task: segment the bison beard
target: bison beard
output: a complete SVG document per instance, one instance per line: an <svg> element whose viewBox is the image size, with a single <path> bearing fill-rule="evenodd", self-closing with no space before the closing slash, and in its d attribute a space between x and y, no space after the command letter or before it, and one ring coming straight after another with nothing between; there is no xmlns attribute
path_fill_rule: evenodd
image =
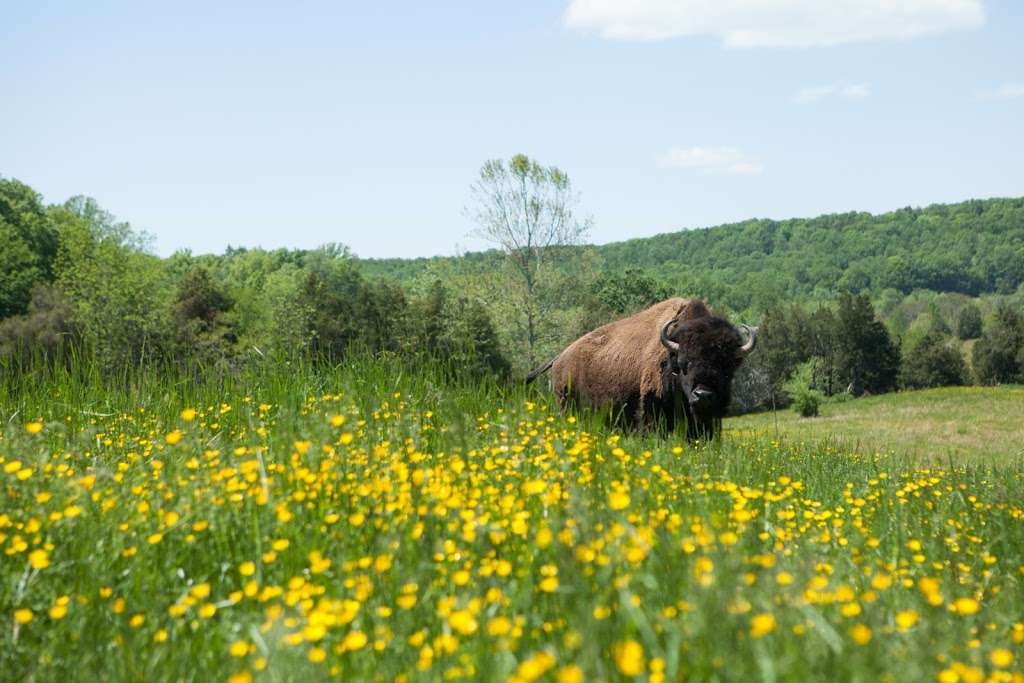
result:
<svg viewBox="0 0 1024 683"><path fill-rule="evenodd" d="M712 314L702 300L674 298L659 303L632 316L598 328L576 340L549 363L528 373L528 383L550 368L552 388L563 410L573 405L609 410L614 418L625 426L640 429L660 427L672 432L680 421L685 423L688 437L692 439L711 439L720 430L722 417L728 409L731 382L736 369L755 345L755 330L744 325L750 338L745 345L739 332L729 321Z"/></svg>

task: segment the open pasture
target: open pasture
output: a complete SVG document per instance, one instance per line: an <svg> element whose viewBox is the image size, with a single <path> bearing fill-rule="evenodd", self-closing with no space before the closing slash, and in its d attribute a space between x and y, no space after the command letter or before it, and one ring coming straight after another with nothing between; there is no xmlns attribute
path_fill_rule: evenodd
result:
<svg viewBox="0 0 1024 683"><path fill-rule="evenodd" d="M827 402L821 406L821 416L814 418L801 418L791 410L751 414L726 421L726 428L738 435L766 435L787 441L819 443L828 440L845 449L863 452L896 452L914 457L923 462L940 463L1007 464L1024 460L1024 385L993 387L949 387L886 394L843 402Z"/></svg>
<svg viewBox="0 0 1024 683"><path fill-rule="evenodd" d="M721 442L701 448L654 436L622 436L554 411L546 394L446 387L428 374L398 376L382 365L360 365L328 373L290 367L225 386L143 382L108 391L78 380L50 378L2 388L0 452L0 677L10 680L391 680L861 680L1024 681L1024 473L1019 460L992 467L846 450L731 430Z"/></svg>

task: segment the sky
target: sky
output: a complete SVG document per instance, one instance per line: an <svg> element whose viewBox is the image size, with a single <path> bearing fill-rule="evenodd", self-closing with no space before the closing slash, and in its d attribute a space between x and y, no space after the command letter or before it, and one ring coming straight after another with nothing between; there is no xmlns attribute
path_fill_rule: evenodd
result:
<svg viewBox="0 0 1024 683"><path fill-rule="evenodd" d="M506 3L446 2L65 2L6 3L0 35L0 175L29 183L51 204L79 194L92 196L110 213L153 235L155 253L217 253L229 246L310 248L329 242L345 244L361 257L443 256L487 245L472 235L469 188L484 161L522 153L567 172L579 197L577 215L593 219L590 242L602 243L753 218L781 219L855 210L874 212L975 198L1024 195L1024 5L1015 0L575 0Z"/></svg>

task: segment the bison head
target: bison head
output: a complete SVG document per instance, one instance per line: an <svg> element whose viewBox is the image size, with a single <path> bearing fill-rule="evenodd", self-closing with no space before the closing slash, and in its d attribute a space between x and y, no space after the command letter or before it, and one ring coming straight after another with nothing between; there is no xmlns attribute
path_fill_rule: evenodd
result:
<svg viewBox="0 0 1024 683"><path fill-rule="evenodd" d="M665 368L664 381L665 397L669 400L681 399L686 416L688 437L696 439L713 436L730 403L731 384L735 371L756 345L756 329L742 324L747 336L745 342L736 327L723 318L707 315L683 321L669 320L661 328L661 342L670 352Z"/></svg>

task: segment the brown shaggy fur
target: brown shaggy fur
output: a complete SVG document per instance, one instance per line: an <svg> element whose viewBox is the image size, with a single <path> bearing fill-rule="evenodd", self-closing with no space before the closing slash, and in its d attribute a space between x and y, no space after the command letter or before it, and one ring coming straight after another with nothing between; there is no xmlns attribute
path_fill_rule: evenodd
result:
<svg viewBox="0 0 1024 683"><path fill-rule="evenodd" d="M553 362L551 368L551 387L563 404L570 394L590 406L621 403L632 397L644 397L652 394L660 398L663 387L661 369L669 354L660 341L659 332L663 324L675 317L680 322L709 315L709 310L703 301L696 299L673 298L658 303L634 315L600 327L578 339L565 349ZM643 411L642 400L636 410Z"/></svg>

